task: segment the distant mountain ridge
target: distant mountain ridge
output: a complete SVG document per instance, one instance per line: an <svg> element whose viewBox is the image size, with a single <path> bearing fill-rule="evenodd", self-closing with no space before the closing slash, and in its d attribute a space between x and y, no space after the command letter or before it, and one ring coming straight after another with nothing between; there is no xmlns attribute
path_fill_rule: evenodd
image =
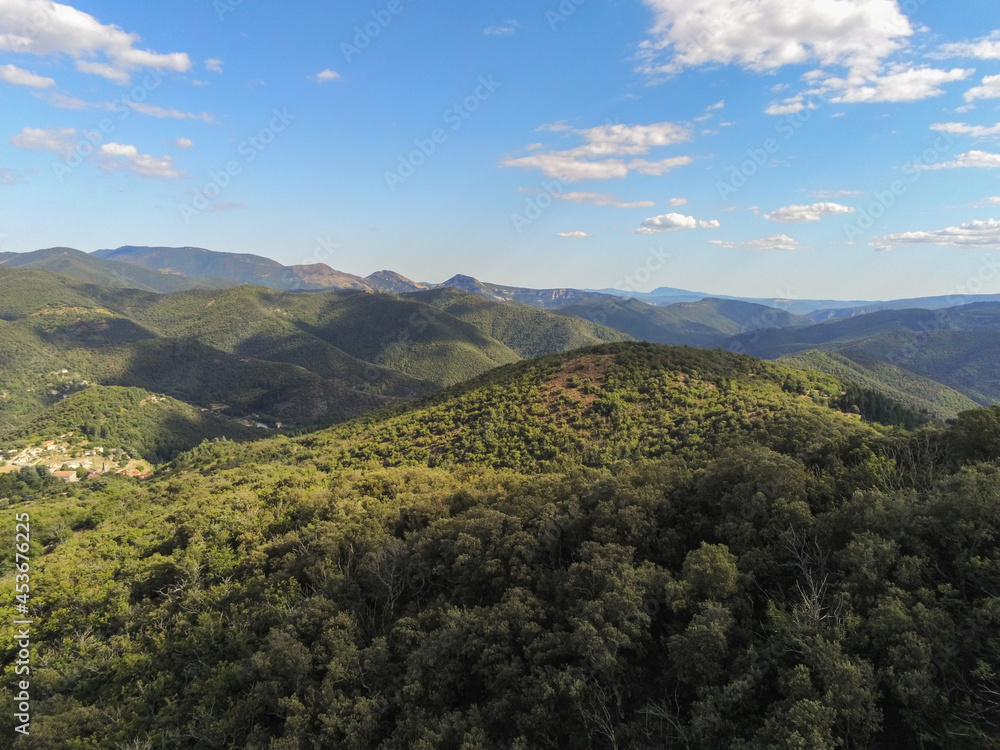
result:
<svg viewBox="0 0 1000 750"><path fill-rule="evenodd" d="M85 281L165 293L200 288L223 288L243 284L257 285L285 291L319 291L347 289L377 293L402 294L443 287L456 288L497 302L514 301L544 309L557 310L576 305L594 306L596 302L613 308L614 299L631 299L657 308L712 299L761 306L803 317L802 324L860 316L884 310L924 309L935 310L982 302L1000 302L1000 295L972 295L927 297L882 301L807 300L743 297L705 293L664 286L645 293L606 288L598 290L569 288L534 289L486 282L460 273L441 283L417 282L388 269L363 277L335 269L323 263L287 266L260 255L219 252L195 247L182 248L125 246L86 253L69 248L56 248L28 253L0 253L0 265L51 270ZM767 314L751 328L781 327Z"/></svg>

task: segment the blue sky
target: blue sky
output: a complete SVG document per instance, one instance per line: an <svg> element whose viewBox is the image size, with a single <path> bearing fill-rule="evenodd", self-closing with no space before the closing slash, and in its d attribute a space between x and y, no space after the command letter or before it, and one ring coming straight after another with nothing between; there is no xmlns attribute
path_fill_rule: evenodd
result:
<svg viewBox="0 0 1000 750"><path fill-rule="evenodd" d="M252 0L88 1L0 0L0 252L64 245L88 251L127 244L185 246L262 254L288 264L321 262L361 276L386 267L422 281L440 281L456 273L522 286L622 287L643 291L667 285L719 294L807 298L874 299L1000 291L1000 9L993 0L948 4L930 0L514 0L487 4L417 0L267 3Z"/></svg>

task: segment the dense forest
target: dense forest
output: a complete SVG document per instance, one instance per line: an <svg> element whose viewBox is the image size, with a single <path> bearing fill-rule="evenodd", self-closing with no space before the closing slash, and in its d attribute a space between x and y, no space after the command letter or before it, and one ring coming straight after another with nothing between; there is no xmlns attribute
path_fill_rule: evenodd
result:
<svg viewBox="0 0 1000 750"><path fill-rule="evenodd" d="M30 738L0 730L0 747L57 749L247 748L251 750L629 748L975 750L1000 746L1000 406L964 412L946 427L919 424L918 414L850 389L837 379L739 355L641 344L614 344L503 367L468 383L322 432L245 444L216 439L180 456L146 483L107 477L67 487L24 475L0 484L7 536L16 510L32 517L33 720ZM5 600L0 628L8 629L14 612ZM12 703L9 666L0 699ZM4 664L13 662L6 631Z"/></svg>

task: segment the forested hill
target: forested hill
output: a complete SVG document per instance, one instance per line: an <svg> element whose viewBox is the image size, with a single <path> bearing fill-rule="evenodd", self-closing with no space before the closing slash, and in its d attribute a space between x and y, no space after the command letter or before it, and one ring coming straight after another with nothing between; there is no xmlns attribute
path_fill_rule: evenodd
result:
<svg viewBox="0 0 1000 750"><path fill-rule="evenodd" d="M12 527L13 511L31 514L32 735L15 736L5 718L0 743L15 750L118 748L220 748L229 750L594 748L976 750L996 748L1000 709L1000 407L963 413L949 429L884 430L838 412L839 381L736 355L626 343L513 365L423 402L310 436L245 444L207 442L143 484L111 477L69 486L0 484L4 524ZM12 665L12 602L0 603L0 637L5 665ZM0 701L11 705L12 666L6 666ZM3 560L4 586L14 584L10 560Z"/></svg>
<svg viewBox="0 0 1000 750"><path fill-rule="evenodd" d="M727 352L643 344L611 344L541 358L500 368L419 402L304 437L295 444L319 457L330 468L404 465L459 466L467 463L532 472L572 463L594 466L674 454L696 455L704 449L754 439L795 453L819 442L871 431L856 414L840 413L848 390L834 378ZM297 453L292 460L301 461L306 457Z"/></svg>

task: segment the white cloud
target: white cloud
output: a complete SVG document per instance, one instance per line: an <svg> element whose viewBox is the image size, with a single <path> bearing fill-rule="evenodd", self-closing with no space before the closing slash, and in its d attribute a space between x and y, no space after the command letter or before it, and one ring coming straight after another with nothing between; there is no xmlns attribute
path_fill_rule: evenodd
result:
<svg viewBox="0 0 1000 750"><path fill-rule="evenodd" d="M638 229L634 230L634 234L648 234L672 231L682 229L714 229L722 225L716 220L701 221L689 216L677 213L670 213L645 219Z"/></svg>
<svg viewBox="0 0 1000 750"><path fill-rule="evenodd" d="M180 178L182 175L174 169L172 156L164 156L159 158L140 153L135 146L110 142L101 146L98 153L105 157L101 163L101 168L107 171L113 171L123 168L130 169L145 177L156 178Z"/></svg>
<svg viewBox="0 0 1000 750"><path fill-rule="evenodd" d="M668 205L674 207L678 207L686 205L689 203L688 199L680 197L676 197L678 198L673 198L668 201Z"/></svg>
<svg viewBox="0 0 1000 750"><path fill-rule="evenodd" d="M674 157L652 162L642 159L638 159L631 161L628 165L629 169L635 170L641 174L647 175L660 176L678 167L685 166L693 163L694 159L690 157L685 156L683 157Z"/></svg>
<svg viewBox="0 0 1000 750"><path fill-rule="evenodd" d="M570 232L557 233L559 237L572 239L583 238L588 238L592 236L586 232L580 231L568 231Z"/></svg>
<svg viewBox="0 0 1000 750"><path fill-rule="evenodd" d="M627 209L640 208L648 208L654 206L656 202L650 201L643 201L628 203L622 201L616 196L592 192L571 192L568 193L554 195L557 199L574 203L579 203L605 207L610 207Z"/></svg>
<svg viewBox="0 0 1000 750"><path fill-rule="evenodd" d="M982 85L969 90L965 95L965 100L970 103L978 99L991 99L1000 98L1000 75L983 77Z"/></svg>
<svg viewBox="0 0 1000 750"><path fill-rule="evenodd" d="M830 77L823 81L823 92L835 92L830 101L840 103L913 102L944 94L943 84L967 79L975 70L956 68L948 71L925 67L893 66L888 72L880 74L862 75L851 75L845 78Z"/></svg>
<svg viewBox="0 0 1000 750"><path fill-rule="evenodd" d="M503 24L490 26L484 29L483 33L487 36L506 36L513 35L519 27L519 23L514 19Z"/></svg>
<svg viewBox="0 0 1000 750"><path fill-rule="evenodd" d="M341 75L337 72L330 69L326 69L315 75L314 79L319 83L325 83L341 79Z"/></svg>
<svg viewBox="0 0 1000 750"><path fill-rule="evenodd" d="M913 168L924 171L935 171L944 169L965 168L982 168L995 169L1000 168L1000 155L977 150L973 150L960 155L952 161L930 164L915 165Z"/></svg>
<svg viewBox="0 0 1000 750"><path fill-rule="evenodd" d="M189 113L174 109L168 109L129 100L126 103L131 109L142 114L162 119L166 118L188 120L200 120L210 124L215 122L214 118L211 114L206 112L198 113Z"/></svg>
<svg viewBox="0 0 1000 750"><path fill-rule="evenodd" d="M596 161L588 161L563 153L553 152L534 156L505 159L501 165L505 167L516 167L541 170L546 176L567 182L574 182L591 179L602 180L627 177L629 170L625 163L619 159Z"/></svg>
<svg viewBox="0 0 1000 750"><path fill-rule="evenodd" d="M688 141L692 135L686 128L668 121L647 126L608 125L574 131L585 143L572 149L546 152L522 157L508 157L501 162L501 166L540 170L549 177L569 182L591 179L601 180L626 177L631 170L648 175L662 175L674 168L692 163L691 157L676 157L653 161L634 159L627 161L618 157L646 155L654 148L667 146ZM565 130L562 123L542 127L549 130Z"/></svg>
<svg viewBox="0 0 1000 750"><path fill-rule="evenodd" d="M175 148L182 149L189 149L193 147L194 143L189 139L184 137L180 137L173 141L170 145Z"/></svg>
<svg viewBox="0 0 1000 750"><path fill-rule="evenodd" d="M995 31L988 37L973 41L945 44L936 52L931 55L932 57L945 58L951 57L974 58L986 60L993 60L1000 59L1000 31Z"/></svg>
<svg viewBox="0 0 1000 750"><path fill-rule="evenodd" d="M99 106L87 102L58 92L51 92L44 96L45 101L55 108L62 109L80 110L96 108Z"/></svg>
<svg viewBox="0 0 1000 750"><path fill-rule="evenodd" d="M650 38L640 46L642 69L645 73L673 75L683 69L717 63L738 65L757 71L772 71L785 65L818 62L823 65L844 65L856 69L874 71L881 60L900 49L914 32L895 0L756 0L644 0L655 16Z"/></svg>
<svg viewBox="0 0 1000 750"><path fill-rule="evenodd" d="M925 231L909 232L885 235L874 239L872 245L880 249L890 251L901 245L911 245L926 244L957 247L991 247L1000 248L1000 220L989 219L971 221L957 226L929 232Z"/></svg>
<svg viewBox="0 0 1000 750"><path fill-rule="evenodd" d="M58 153L74 150L80 138L74 128L36 128L26 127L19 133L10 138L11 144L21 149L35 151L46 151Z"/></svg>
<svg viewBox="0 0 1000 750"><path fill-rule="evenodd" d="M958 135L967 135L978 138L983 138L1000 135L1000 123L992 126L985 126L971 125L960 123L938 123L931 125L931 130Z"/></svg>
<svg viewBox="0 0 1000 750"><path fill-rule="evenodd" d="M854 208L831 202L822 202L809 205L790 205L764 215L763 219L784 223L804 223L821 221L823 216L854 213Z"/></svg>
<svg viewBox="0 0 1000 750"><path fill-rule="evenodd" d="M766 238L742 242L731 242L712 240L711 244L727 249L739 250L744 249L763 251L795 251L805 248L798 241L784 234L775 234Z"/></svg>
<svg viewBox="0 0 1000 750"><path fill-rule="evenodd" d="M3 0L0 4L0 51L41 56L58 56L64 54L75 59L77 69L82 72L96 74L118 83L129 83L131 72L143 68L180 72L186 72L192 65L187 53L158 54L135 46L141 39L138 35L126 32L116 26L102 24L94 17L70 6L45 0Z"/></svg>
<svg viewBox="0 0 1000 750"><path fill-rule="evenodd" d="M17 85L43 89L56 85L54 79L38 75L13 65L8 64L0 67L0 81L13 85Z"/></svg>
<svg viewBox="0 0 1000 750"><path fill-rule="evenodd" d="M559 122L542 124L535 130L541 132L564 132L573 129L564 120Z"/></svg>
<svg viewBox="0 0 1000 750"><path fill-rule="evenodd" d="M124 168L130 169L145 177L180 178L181 174L174 169L172 156L165 156L158 158L140 153L135 146L111 142L101 145L94 154L100 167L106 171L113 171ZM73 128L24 128L21 132L10 138L12 145L22 149L36 151L46 151L64 155L78 151L81 144L87 143L91 145L101 142L101 134L80 132Z"/></svg>
<svg viewBox="0 0 1000 750"><path fill-rule="evenodd" d="M772 103L765 111L766 114L774 116L781 116L795 114L804 110L806 105L803 102L800 96L782 103Z"/></svg>
<svg viewBox="0 0 1000 750"><path fill-rule="evenodd" d="M223 73L224 62L221 59L215 58L206 59L204 63L206 70L217 73Z"/></svg>

